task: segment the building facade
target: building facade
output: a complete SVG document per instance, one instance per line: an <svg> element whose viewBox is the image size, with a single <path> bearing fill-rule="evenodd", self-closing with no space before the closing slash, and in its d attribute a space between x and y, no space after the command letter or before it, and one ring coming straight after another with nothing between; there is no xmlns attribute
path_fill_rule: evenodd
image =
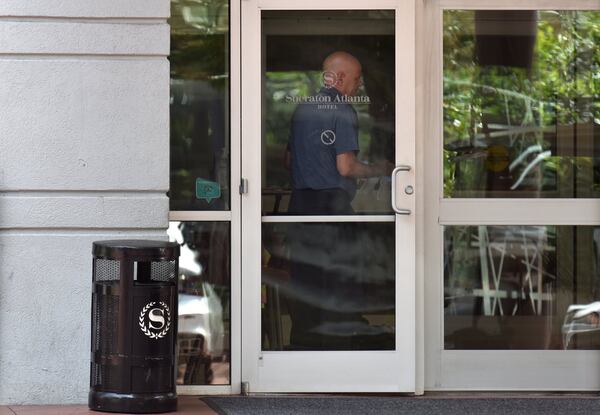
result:
<svg viewBox="0 0 600 415"><path fill-rule="evenodd" d="M0 130L0 404L85 402L89 385L91 246L93 240L127 238L170 239L181 243L177 382L179 393L300 392L402 392L419 394L436 390L528 390L579 391L600 389L600 56L600 0L491 0L377 0L365 1L267 0L4 1L0 5L0 99L4 101ZM314 200L343 200L344 208L315 207ZM340 173L346 156L360 173Z"/></svg>

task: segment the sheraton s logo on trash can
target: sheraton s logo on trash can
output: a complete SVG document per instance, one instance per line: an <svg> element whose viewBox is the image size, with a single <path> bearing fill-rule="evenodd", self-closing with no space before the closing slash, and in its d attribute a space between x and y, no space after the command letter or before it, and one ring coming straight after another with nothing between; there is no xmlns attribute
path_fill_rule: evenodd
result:
<svg viewBox="0 0 600 415"><path fill-rule="evenodd" d="M168 333L171 323L171 314L168 306L163 302L158 302L154 301L147 304L141 310L139 317L139 325L143 333L147 336L153 339L159 339L163 337Z"/></svg>

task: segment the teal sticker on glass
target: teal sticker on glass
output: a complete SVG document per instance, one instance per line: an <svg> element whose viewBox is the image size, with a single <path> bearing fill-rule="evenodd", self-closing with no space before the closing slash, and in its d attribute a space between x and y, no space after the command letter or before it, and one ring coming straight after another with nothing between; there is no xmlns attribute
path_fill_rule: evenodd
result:
<svg viewBox="0 0 600 415"><path fill-rule="evenodd" d="M199 178L196 178L196 197L199 199L206 200L209 204L213 200L221 197L221 189L219 183Z"/></svg>

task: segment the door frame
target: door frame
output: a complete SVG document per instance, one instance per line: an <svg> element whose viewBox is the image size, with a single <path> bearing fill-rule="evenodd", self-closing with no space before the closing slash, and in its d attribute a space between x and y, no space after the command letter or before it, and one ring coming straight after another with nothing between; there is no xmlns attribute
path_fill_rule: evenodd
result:
<svg viewBox="0 0 600 415"><path fill-rule="evenodd" d="M415 99L416 141L415 170L422 173L415 176L415 219L416 223L415 282L415 393L420 394L426 391L477 390L540 390L539 379L554 375L548 366L566 364L594 373L585 374L582 379L594 379L594 386L574 382L569 388L562 385L552 385L545 390L596 390L600 388L600 379L596 369L600 364L600 354L594 351L571 351L568 363L561 357L562 351L544 351L540 359L540 351L443 351L443 250L440 223L449 224L461 218L454 215L442 217L441 204L454 206L445 213L456 213L466 206L459 200L442 200L442 107L442 12L446 9L529 9L600 10L600 0L572 0L566 4L563 0L491 0L483 3L479 0L407 0L414 3L416 44L415 57L416 95ZM169 220L228 221L231 228L231 385L179 385L176 390L181 394L237 394L241 392L242 366L248 364L242 340L242 296L247 297L241 283L247 283L243 269L247 263L241 249L241 198L237 192L231 192L231 211L217 212L208 211L170 212ZM247 7L249 1L230 1L230 38L231 178L231 189L238 187L241 174L241 109L242 89L241 80L244 69L241 62L242 8ZM530 376L522 383L516 383L501 365L490 365L491 361L504 362L511 358L529 370ZM585 210L593 208L591 200L577 200L575 208ZM307 0L302 3L315 9L329 9L317 0ZM283 5L282 0L262 0L260 5L266 8ZM556 208L561 212L574 206L558 200ZM483 202L493 215L501 206ZM561 223L570 224L556 213L553 218ZM599 219L590 221L586 224L600 225ZM299 8L286 0L289 9ZM374 8L365 4L357 7L365 9Z"/></svg>
<svg viewBox="0 0 600 415"><path fill-rule="evenodd" d="M244 347L242 355L242 382L248 382L250 392L305 392L305 386L280 385L273 383L261 388L259 372L263 366L265 356L276 361L286 353L313 353L318 362L317 354L334 353L339 356L349 352L262 352L260 337L260 281L261 257L260 253L261 225L261 153L254 150L261 147L261 108L262 100L261 77L261 10L303 10L396 9L396 97L403 96L402 100L396 100L396 137L413 137L412 141L396 139L396 163L413 165L411 176L419 195L419 175L413 176L420 169L415 155L416 136L415 32L416 16L416 0L377 0L367 3L361 0L342 1L335 0L325 3L319 0L305 0L300 7L297 0L244 0L242 4L242 81L241 85L242 113L242 152L241 167L242 177L248 180L247 192L242 197L242 315L242 335ZM415 339L393 353L398 357L402 354L413 356L413 360L410 364L410 385L400 385L401 391L422 392L422 383L416 382L423 377L416 372L422 365L422 354L418 349L419 342L417 332L422 333L422 327L417 326L417 319L416 280L416 217L420 216L417 196L403 201L414 213L407 217L396 219L396 259L403 253L409 260L396 262L396 326L400 325L400 318L404 318L405 331L412 333ZM386 392L400 391L394 387L364 383L360 388L345 386L341 383L321 386L318 391L375 392ZM411 232L404 232L402 239L398 237L402 219L409 221ZM411 294L405 296L405 302L398 302L400 289ZM401 330L396 329L396 343L398 348ZM412 275L408 280L400 275Z"/></svg>
<svg viewBox="0 0 600 415"><path fill-rule="evenodd" d="M569 2L558 0L491 0L484 3L478 0L424 0L419 12L417 39L418 48L417 85L422 94L417 94L418 130L417 154L424 165L428 166L423 175L425 182L421 185L424 211L424 238L427 248L424 252L423 273L428 278L423 279L424 321L424 386L427 391L486 390L512 391L517 390L578 391L600 389L600 351L573 350L566 352L558 350L444 350L443 267L443 225L485 224L490 225L548 224L555 225L600 225L600 217L597 213L600 201L591 199L443 199L443 113L442 109L443 89L442 47L443 11L449 9L482 10L600 10L600 0L573 0ZM565 376L564 367L576 368L578 376ZM435 151L426 151L424 139L432 143L428 148ZM572 214L565 216L567 210Z"/></svg>

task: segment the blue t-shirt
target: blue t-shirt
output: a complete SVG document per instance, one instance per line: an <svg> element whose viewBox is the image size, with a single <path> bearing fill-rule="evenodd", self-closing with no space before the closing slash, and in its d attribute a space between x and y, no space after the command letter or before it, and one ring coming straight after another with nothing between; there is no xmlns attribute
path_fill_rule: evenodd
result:
<svg viewBox="0 0 600 415"><path fill-rule="evenodd" d="M358 121L357 114L351 104L343 102L344 96L334 88L322 88L316 98L315 102L303 102L298 105L292 118L289 147L291 153L292 183L294 189L344 189L352 198L356 190L356 184L354 179L341 176L337 170L336 155L349 151L358 152Z"/></svg>

